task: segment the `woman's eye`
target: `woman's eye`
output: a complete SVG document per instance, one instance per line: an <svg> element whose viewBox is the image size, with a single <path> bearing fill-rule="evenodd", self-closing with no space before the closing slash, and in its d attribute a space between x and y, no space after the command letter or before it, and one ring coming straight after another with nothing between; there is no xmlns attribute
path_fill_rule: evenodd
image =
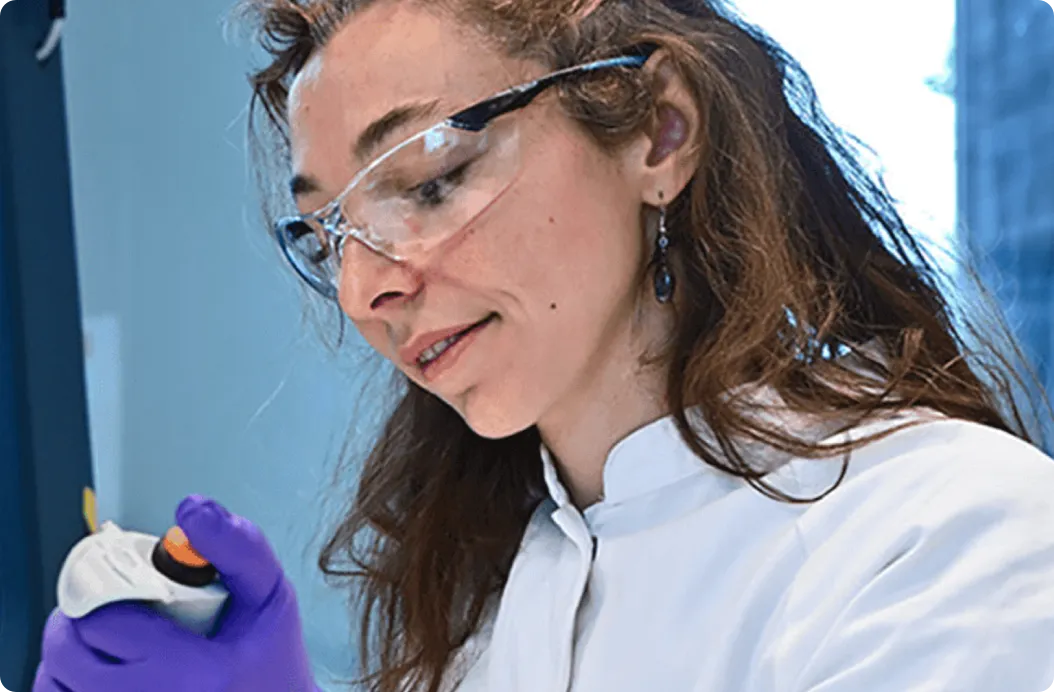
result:
<svg viewBox="0 0 1054 692"><path fill-rule="evenodd" d="M415 202L422 206L429 207L435 207L444 203L458 186L464 181L465 175L471 162L467 162L442 175L431 179L412 188L409 192Z"/></svg>

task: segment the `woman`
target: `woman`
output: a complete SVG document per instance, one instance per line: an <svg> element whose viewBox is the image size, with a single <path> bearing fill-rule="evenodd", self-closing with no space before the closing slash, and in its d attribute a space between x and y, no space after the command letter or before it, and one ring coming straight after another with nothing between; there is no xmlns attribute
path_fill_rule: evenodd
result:
<svg viewBox="0 0 1054 692"><path fill-rule="evenodd" d="M1016 410L1009 358L968 344L928 262L884 192L834 134L798 67L760 32L706 0L452 0L446 2L255 0L270 64L253 77L264 154L292 184L283 197L299 210L275 223L278 244L307 285L340 308L367 342L396 368L398 397L365 465L355 500L319 562L328 575L353 577L362 597L362 659L369 690L875 692L914 690L1043 690L1054 678L1054 468ZM195 496L176 515L193 542L231 584L237 617L212 640L195 639L134 608L106 609L75 623L53 617L37 688L313 690L290 586L253 525Z"/></svg>

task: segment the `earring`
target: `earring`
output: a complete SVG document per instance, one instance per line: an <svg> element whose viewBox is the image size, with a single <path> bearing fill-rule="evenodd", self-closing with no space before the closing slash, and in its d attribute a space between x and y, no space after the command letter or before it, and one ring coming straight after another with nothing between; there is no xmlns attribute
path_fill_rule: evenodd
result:
<svg viewBox="0 0 1054 692"><path fill-rule="evenodd" d="M656 267L654 281L655 295L659 303L664 304L670 301L673 295L675 287L675 279L670 270L667 255L669 244L668 232L666 226L666 205L662 203L663 196L660 191L659 226L655 254Z"/></svg>

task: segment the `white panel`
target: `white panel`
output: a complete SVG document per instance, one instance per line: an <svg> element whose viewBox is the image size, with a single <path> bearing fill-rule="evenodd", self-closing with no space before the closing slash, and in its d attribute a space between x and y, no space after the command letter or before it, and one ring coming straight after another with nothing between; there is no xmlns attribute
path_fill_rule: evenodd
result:
<svg viewBox="0 0 1054 692"><path fill-rule="evenodd" d="M117 316L110 314L86 316L84 323L85 355L85 370L92 458L99 522L109 519L120 523L121 489L120 485L122 412L121 379L122 374L120 328Z"/></svg>

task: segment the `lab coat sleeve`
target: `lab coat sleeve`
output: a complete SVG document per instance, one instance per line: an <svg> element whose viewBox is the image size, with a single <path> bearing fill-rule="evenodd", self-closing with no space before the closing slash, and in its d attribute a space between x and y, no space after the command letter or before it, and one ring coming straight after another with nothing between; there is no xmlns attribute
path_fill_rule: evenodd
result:
<svg viewBox="0 0 1054 692"><path fill-rule="evenodd" d="M775 690L799 692L1044 692L1054 683L1054 461L1012 436L963 422L944 422L902 434L887 450L891 457L853 478L844 495L814 514L805 513L798 524L807 559L779 614L781 635L771 648Z"/></svg>

